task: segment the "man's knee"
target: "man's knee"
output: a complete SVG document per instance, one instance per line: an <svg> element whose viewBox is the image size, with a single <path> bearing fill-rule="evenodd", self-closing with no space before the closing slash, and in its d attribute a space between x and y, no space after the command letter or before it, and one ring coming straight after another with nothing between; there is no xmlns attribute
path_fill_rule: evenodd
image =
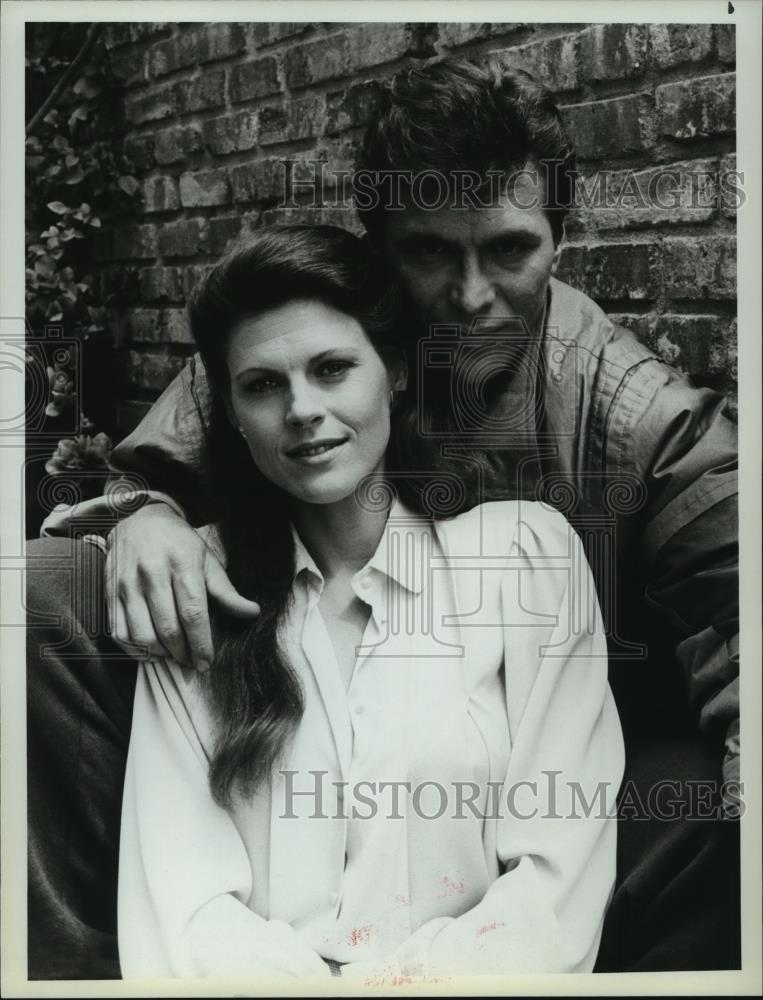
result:
<svg viewBox="0 0 763 1000"><path fill-rule="evenodd" d="M27 626L32 632L57 633L58 642L80 630L91 637L107 632L104 578L105 556L97 546L78 539L54 538L33 540L27 543L26 562L26 598Z"/></svg>

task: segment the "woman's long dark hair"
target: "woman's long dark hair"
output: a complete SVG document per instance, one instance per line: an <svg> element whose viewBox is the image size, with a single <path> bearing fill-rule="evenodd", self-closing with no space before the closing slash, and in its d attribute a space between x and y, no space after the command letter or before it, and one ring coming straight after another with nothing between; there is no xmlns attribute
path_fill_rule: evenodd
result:
<svg viewBox="0 0 763 1000"><path fill-rule="evenodd" d="M358 320L384 362L391 363L404 352L406 339L393 290L388 285L368 243L336 227L280 226L266 229L218 263L192 295L188 306L191 330L206 369L212 391L212 412L206 445L207 459L219 532L231 582L242 595L261 604L261 614L255 621L244 621L212 609L216 650L213 665L202 680L217 727L217 739L210 763L210 786L217 803L229 806L234 788L249 795L269 774L303 713L303 698L298 678L279 647L278 630L289 603L294 571L294 551L289 519L289 498L261 474L253 462L243 437L232 427L224 404L229 390L226 348L229 335L236 322L294 300L318 300ZM403 479L401 492L408 504L421 511L420 492ZM394 440L387 455L391 468L399 467Z"/></svg>

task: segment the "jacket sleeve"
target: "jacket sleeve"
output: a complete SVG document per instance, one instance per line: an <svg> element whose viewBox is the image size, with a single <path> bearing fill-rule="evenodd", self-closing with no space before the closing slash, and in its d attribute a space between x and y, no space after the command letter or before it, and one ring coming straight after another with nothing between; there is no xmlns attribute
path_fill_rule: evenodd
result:
<svg viewBox="0 0 763 1000"><path fill-rule="evenodd" d="M640 549L644 567L646 600L674 628L678 638L675 654L684 672L690 697L702 731L725 741L723 775L733 803L739 778L738 569L737 449L736 428L723 414L725 398L711 390L699 388L666 366L654 361L646 363L642 384L656 386L648 395L648 405L636 408L618 446L623 454L629 454L646 486L648 497Z"/></svg>
<svg viewBox="0 0 763 1000"><path fill-rule="evenodd" d="M288 922L263 918L246 905L252 889L252 869L243 841L229 813L215 804L208 787L207 748L215 736L192 672L167 661L148 661L139 668L123 799L119 865L118 930L120 961L125 978L146 977L331 976L327 966Z"/></svg>
<svg viewBox="0 0 763 1000"><path fill-rule="evenodd" d="M396 975L423 975L591 972L596 958L605 911L616 881L616 798L625 765L622 732L607 678L607 646L593 582L580 540L562 516L532 504L533 515L521 523L515 551L522 557L522 569L505 573L501 586L504 632L507 708L512 747L501 799L497 846L502 875L494 881L479 904L460 916L437 918L420 926L387 962L343 968L342 976L364 976L367 982Z"/></svg>
<svg viewBox="0 0 763 1000"><path fill-rule="evenodd" d="M209 416L209 392L203 366L198 356L194 356L162 394L136 428L114 448L110 460L110 474L105 495L73 505L59 505L46 519L42 527L42 536L69 534L73 529L84 526L90 531L103 533L144 504L150 502L166 502L196 526L211 522L214 518L204 467L204 439Z"/></svg>

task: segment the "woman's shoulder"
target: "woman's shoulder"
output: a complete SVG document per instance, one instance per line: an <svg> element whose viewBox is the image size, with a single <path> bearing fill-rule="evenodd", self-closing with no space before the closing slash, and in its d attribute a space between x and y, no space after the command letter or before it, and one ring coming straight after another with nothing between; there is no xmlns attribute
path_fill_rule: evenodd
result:
<svg viewBox="0 0 763 1000"><path fill-rule="evenodd" d="M447 548L459 550L472 547L479 541L479 551L497 555L514 547L529 554L558 550L561 543L567 541L574 530L562 513L547 504L538 501L508 500L483 503L446 521L437 522L438 534Z"/></svg>

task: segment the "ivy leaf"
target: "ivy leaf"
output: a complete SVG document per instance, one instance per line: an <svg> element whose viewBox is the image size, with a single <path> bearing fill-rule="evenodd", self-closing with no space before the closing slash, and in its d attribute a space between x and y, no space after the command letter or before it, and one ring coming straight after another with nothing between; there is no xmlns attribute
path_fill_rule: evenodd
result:
<svg viewBox="0 0 763 1000"><path fill-rule="evenodd" d="M58 123L59 117L59 113L57 109L53 109L44 116L43 122L54 125Z"/></svg>
<svg viewBox="0 0 763 1000"><path fill-rule="evenodd" d="M70 145L66 137L59 133L54 136L52 143L53 148L62 152L70 152Z"/></svg>
<svg viewBox="0 0 763 1000"><path fill-rule="evenodd" d="M82 181L85 176L81 166L78 164L70 174L66 178L66 185L73 185Z"/></svg>
<svg viewBox="0 0 763 1000"><path fill-rule="evenodd" d="M36 261L34 266L36 273L44 278L50 278L54 276L56 269L55 263L54 262L49 255L45 254Z"/></svg>
<svg viewBox="0 0 763 1000"><path fill-rule="evenodd" d="M53 201L48 203L46 207L55 213L61 215L68 213L70 211L69 207L60 201Z"/></svg>
<svg viewBox="0 0 763 1000"><path fill-rule="evenodd" d="M101 220L97 217L91 217L88 221L90 226L97 228L101 228Z"/></svg>
<svg viewBox="0 0 763 1000"><path fill-rule="evenodd" d="M73 89L74 93L81 95L87 98L92 98L98 95L101 91L101 85L96 81L91 78L84 76L78 79L74 85Z"/></svg>
<svg viewBox="0 0 763 1000"><path fill-rule="evenodd" d="M84 105L80 105L73 111L68 120L68 126L71 132L78 121L86 121L90 113L91 109Z"/></svg>
<svg viewBox="0 0 763 1000"><path fill-rule="evenodd" d="M71 168L77 165L80 161L79 157L75 153L70 153L66 155L65 162L67 168Z"/></svg>
<svg viewBox="0 0 763 1000"><path fill-rule="evenodd" d="M123 175L118 178L118 184L121 190L131 197L136 194L140 187L136 179L130 175Z"/></svg>

